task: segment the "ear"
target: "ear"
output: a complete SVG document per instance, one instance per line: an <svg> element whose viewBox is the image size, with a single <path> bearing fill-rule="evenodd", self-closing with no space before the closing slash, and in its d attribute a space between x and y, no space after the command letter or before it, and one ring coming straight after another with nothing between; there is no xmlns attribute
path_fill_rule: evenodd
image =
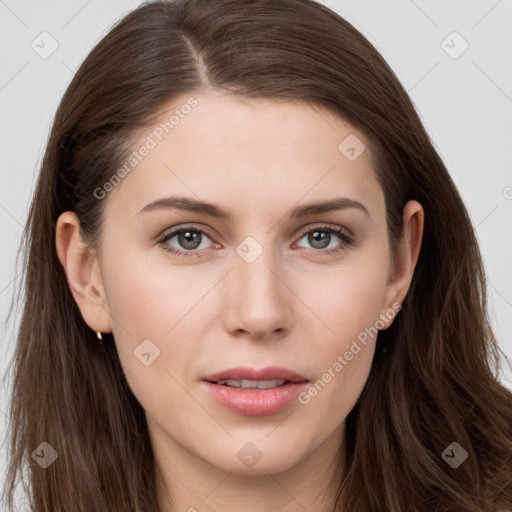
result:
<svg viewBox="0 0 512 512"><path fill-rule="evenodd" d="M87 325L94 331L111 332L111 318L108 308L98 259L95 250L89 247L83 242L79 229L80 224L78 218L74 212L68 211L59 216L56 226L56 248L59 260L64 270L69 287Z"/></svg>
<svg viewBox="0 0 512 512"><path fill-rule="evenodd" d="M385 308L380 317L385 325L381 330L386 329L391 325L395 316L398 311L397 306L402 304L409 289L420 251L423 233L424 221L424 211L420 203L411 199L404 208L403 217L403 236L397 243L393 256L383 304ZM390 309L396 313L389 315Z"/></svg>

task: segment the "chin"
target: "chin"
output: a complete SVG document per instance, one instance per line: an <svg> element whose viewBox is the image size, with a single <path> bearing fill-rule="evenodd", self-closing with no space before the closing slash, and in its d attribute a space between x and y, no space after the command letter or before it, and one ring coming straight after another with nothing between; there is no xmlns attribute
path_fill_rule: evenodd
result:
<svg viewBox="0 0 512 512"><path fill-rule="evenodd" d="M305 438L295 439L290 435L284 443L280 437L272 440L268 436L269 431L266 429L260 436L245 436L241 439L231 439L223 446L216 445L205 459L208 463L224 471L239 475L260 475L275 474L286 471L300 463L304 456L306 446L300 446L299 442Z"/></svg>

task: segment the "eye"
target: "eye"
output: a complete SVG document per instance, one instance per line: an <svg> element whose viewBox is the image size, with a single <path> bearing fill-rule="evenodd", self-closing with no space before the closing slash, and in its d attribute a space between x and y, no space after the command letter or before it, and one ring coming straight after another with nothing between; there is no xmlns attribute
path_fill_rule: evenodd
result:
<svg viewBox="0 0 512 512"><path fill-rule="evenodd" d="M203 244L204 238L210 238L206 230L193 227L183 227L163 235L159 242L165 251L181 256L190 257L195 257L200 255L195 249L206 249ZM183 249L173 247L168 243L175 239L176 239L176 243Z"/></svg>
<svg viewBox="0 0 512 512"><path fill-rule="evenodd" d="M330 226L319 226L304 232L301 236L301 240L307 237L307 242L312 246L316 253L321 253L332 254L337 253L346 249L351 245L355 243L355 239L351 232L343 228L334 228ZM333 235L341 241L341 243L335 244L332 247L331 242L335 241L332 236Z"/></svg>
<svg viewBox="0 0 512 512"><path fill-rule="evenodd" d="M180 257L197 257L201 255L198 250L203 249L212 248L204 243L206 238L212 240L209 232L203 228L198 228L189 226L180 228L164 234L159 242L164 250ZM347 249L350 245L355 244L355 238L349 230L342 228L334 228L331 226L319 226L304 232L303 232L299 241L307 237L307 241L312 247L314 253L330 255ZM336 242L332 234L342 242L331 246L331 242ZM171 244L174 239L178 247ZM215 247L221 247L218 243Z"/></svg>

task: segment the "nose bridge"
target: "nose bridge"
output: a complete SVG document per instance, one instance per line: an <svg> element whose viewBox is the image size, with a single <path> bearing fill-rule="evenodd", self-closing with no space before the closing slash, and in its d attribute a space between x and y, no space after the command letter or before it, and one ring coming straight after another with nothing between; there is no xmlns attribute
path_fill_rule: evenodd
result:
<svg viewBox="0 0 512 512"><path fill-rule="evenodd" d="M261 295L264 297L268 294L275 295L278 280L275 274L277 269L280 265L276 258L276 252L272 245L272 236L262 237L247 236L236 248L235 269L236 280L238 278L246 295Z"/></svg>
<svg viewBox="0 0 512 512"><path fill-rule="evenodd" d="M289 319L289 292L281 280L280 274L282 267L271 244L272 236L260 237L257 241L255 237L249 236L237 246L229 283L229 319L230 329L242 329L250 332L255 336L260 336L277 329L284 329Z"/></svg>

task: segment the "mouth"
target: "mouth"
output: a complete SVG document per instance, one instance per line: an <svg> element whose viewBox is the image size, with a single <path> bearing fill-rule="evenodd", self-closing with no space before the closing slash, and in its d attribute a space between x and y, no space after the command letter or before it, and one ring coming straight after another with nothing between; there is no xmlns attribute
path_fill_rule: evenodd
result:
<svg viewBox="0 0 512 512"><path fill-rule="evenodd" d="M245 367L240 367L224 371L201 379L201 383L206 392L218 403L236 413L248 416L265 416L278 413L290 405L310 381L304 377L287 369L276 367L269 367L258 370Z"/></svg>
<svg viewBox="0 0 512 512"><path fill-rule="evenodd" d="M247 380L220 380L212 383L216 384L220 386L226 386L245 390L264 389L273 389L277 387L282 386L290 381L274 379L272 380L259 381Z"/></svg>

